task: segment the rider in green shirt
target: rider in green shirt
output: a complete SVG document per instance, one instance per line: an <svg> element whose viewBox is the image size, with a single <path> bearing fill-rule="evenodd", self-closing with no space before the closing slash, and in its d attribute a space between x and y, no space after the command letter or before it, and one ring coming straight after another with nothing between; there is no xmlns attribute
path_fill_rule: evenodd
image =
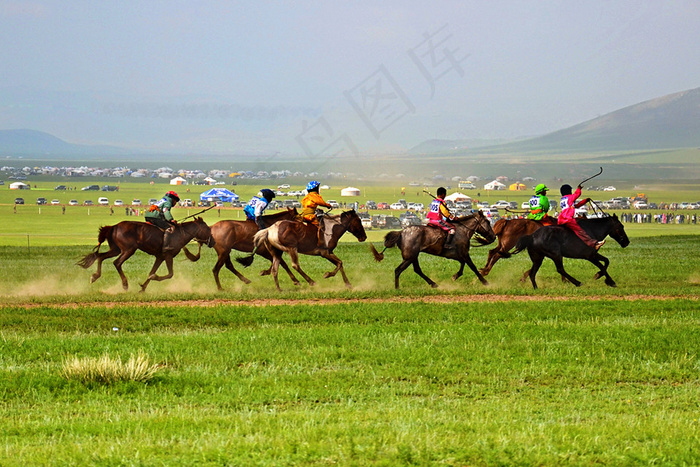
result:
<svg viewBox="0 0 700 467"><path fill-rule="evenodd" d="M172 207L176 205L180 200L178 195L174 191L170 191L165 194L163 198L149 208L145 214L145 220L150 223L164 230L163 251L174 249L170 243L170 236L174 231L174 227L177 223L173 217L171 211Z"/></svg>
<svg viewBox="0 0 700 467"><path fill-rule="evenodd" d="M549 200L546 195L548 189L545 184L538 184L535 189L535 194L529 199L529 207L530 211L527 217L528 219L535 220L544 224L555 224L547 214L550 208Z"/></svg>

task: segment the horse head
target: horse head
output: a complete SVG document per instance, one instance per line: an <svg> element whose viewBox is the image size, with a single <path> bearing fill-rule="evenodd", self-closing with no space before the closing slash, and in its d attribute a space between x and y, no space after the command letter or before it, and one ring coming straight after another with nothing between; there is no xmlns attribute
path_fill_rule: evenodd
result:
<svg viewBox="0 0 700 467"><path fill-rule="evenodd" d="M363 242L367 239L367 236L363 226L360 218L357 214L355 210L352 210L343 212L341 215L341 224L345 226L346 229L358 239L358 241Z"/></svg>
<svg viewBox="0 0 700 467"><path fill-rule="evenodd" d="M611 225L611 229L609 233L610 237L617 241L623 249L631 243L626 233L623 225L615 213L613 216L608 218Z"/></svg>
<svg viewBox="0 0 700 467"><path fill-rule="evenodd" d="M192 223L192 224L196 225L196 230L194 235L194 239L200 244L204 244L211 248L215 245L215 241L211 233L211 229L201 217L196 217Z"/></svg>
<svg viewBox="0 0 700 467"><path fill-rule="evenodd" d="M477 222L476 227L476 232L481 238L481 239L477 237L476 240L484 245L489 244L496 240L497 236L494 232L490 222L488 218L479 209L474 215Z"/></svg>

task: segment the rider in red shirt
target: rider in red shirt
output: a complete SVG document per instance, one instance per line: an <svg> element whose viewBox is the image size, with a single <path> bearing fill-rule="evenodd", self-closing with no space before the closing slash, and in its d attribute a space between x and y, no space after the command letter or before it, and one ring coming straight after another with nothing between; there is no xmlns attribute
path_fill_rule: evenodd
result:
<svg viewBox="0 0 700 467"><path fill-rule="evenodd" d="M560 203L561 212L558 217L557 225L564 225L571 229L587 245L597 250L605 243L605 239L597 242L586 233L580 226L576 220L575 215L575 209L586 204L590 199L586 198L576 203L581 194L581 188L580 184L572 194L572 187L567 184L561 186L560 191L562 195Z"/></svg>

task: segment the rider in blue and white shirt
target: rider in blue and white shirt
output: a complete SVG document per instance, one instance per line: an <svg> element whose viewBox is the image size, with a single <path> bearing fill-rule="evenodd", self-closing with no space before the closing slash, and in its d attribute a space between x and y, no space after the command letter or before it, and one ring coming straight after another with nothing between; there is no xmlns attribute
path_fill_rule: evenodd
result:
<svg viewBox="0 0 700 467"><path fill-rule="evenodd" d="M255 221L259 229L264 229L265 227L262 221L261 217L264 211L275 196L275 194L272 190L265 188L267 189L262 189L258 196L254 196L246 206L245 205L244 212L246 213L247 219Z"/></svg>

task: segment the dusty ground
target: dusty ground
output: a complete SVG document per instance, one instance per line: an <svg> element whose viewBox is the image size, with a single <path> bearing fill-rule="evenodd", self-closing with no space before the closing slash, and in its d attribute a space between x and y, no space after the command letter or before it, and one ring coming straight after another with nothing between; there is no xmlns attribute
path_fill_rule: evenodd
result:
<svg viewBox="0 0 700 467"><path fill-rule="evenodd" d="M247 306L259 307L272 306L292 306L296 305L315 306L362 303L483 303L516 302L561 301L573 301L585 299L581 297L572 297L493 295L434 295L423 297L401 297L379 298L337 299L281 299L259 300L231 300L227 299L155 301L101 302L81 302L60 304L20 303L0 305L0 307L14 307L33 308L43 306L58 308L75 308L83 306L90 306L110 308L121 306L162 307L172 307L183 306L192 307ZM629 301L672 300L678 299L699 300L700 296L626 295L628 296L596 296L584 297L588 301Z"/></svg>

